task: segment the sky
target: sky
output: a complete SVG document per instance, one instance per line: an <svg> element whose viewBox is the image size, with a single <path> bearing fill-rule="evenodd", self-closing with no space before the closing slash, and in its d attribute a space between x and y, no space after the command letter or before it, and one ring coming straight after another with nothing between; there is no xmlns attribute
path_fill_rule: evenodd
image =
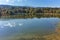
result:
<svg viewBox="0 0 60 40"><path fill-rule="evenodd" d="M9 5L20 6L27 6L40 7L60 7L60 0L0 0L0 5L3 5L1 4L5 5Z"/></svg>

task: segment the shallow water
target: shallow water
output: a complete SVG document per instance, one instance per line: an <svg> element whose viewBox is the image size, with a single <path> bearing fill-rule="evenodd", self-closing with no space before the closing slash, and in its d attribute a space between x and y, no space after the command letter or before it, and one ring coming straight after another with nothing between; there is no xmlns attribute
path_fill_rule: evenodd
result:
<svg viewBox="0 0 60 40"><path fill-rule="evenodd" d="M28 18L27 19L11 19L9 20L7 19L7 20L0 20L0 40L13 40L13 39L16 39L14 38L15 36L18 37L18 38L21 37L22 35L25 35L26 36L26 35L33 35L34 34L43 36L42 35L47 35L47 34L50 34L55 32L55 29L57 24L60 20L59 18L32 18L32 19ZM17 40L17 39L16 40Z"/></svg>

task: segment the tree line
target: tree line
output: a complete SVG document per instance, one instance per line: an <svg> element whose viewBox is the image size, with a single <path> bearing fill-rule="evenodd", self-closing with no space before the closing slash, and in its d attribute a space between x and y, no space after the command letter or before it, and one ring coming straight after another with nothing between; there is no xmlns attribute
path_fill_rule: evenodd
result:
<svg viewBox="0 0 60 40"><path fill-rule="evenodd" d="M10 7L0 7L0 17L1 17L5 16L3 17L7 16L7 17L9 16L12 17L10 16L14 17L12 16L19 17L60 17L60 8L56 8L46 7L34 7L36 8L32 7L24 7L16 6L12 6Z"/></svg>

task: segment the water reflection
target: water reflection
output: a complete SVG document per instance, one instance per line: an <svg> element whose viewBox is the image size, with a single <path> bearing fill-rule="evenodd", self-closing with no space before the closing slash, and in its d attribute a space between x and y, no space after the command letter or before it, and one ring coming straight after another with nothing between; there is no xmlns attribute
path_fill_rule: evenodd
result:
<svg viewBox="0 0 60 40"><path fill-rule="evenodd" d="M36 34L36 35L46 35L46 34L54 33L55 32L55 28L57 23L59 22L60 19L59 18L39 18L39 19L38 18L33 18L33 19L10 19L10 20L4 20L4 21L0 20L0 37L2 40L3 38L1 38L1 37L4 37L5 38L6 37L6 40L8 36L10 39L12 39L12 37L14 37L17 36L18 38L21 37L21 35L24 35L27 36L27 35L33 35L33 34ZM11 38L10 38L11 37Z"/></svg>

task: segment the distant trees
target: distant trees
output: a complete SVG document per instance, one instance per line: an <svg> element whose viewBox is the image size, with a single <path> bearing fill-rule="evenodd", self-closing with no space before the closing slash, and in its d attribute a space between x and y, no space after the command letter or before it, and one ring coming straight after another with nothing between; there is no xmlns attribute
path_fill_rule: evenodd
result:
<svg viewBox="0 0 60 40"><path fill-rule="evenodd" d="M27 7L12 7L12 6L9 8L10 7L6 8L8 7L4 8L6 7L1 8L0 6L0 17L3 16L11 16L12 15L13 16L18 15L18 17L43 17L47 16L52 17L52 16L56 17L58 15L60 18L60 8L46 8L48 7L44 8L39 8Z"/></svg>

